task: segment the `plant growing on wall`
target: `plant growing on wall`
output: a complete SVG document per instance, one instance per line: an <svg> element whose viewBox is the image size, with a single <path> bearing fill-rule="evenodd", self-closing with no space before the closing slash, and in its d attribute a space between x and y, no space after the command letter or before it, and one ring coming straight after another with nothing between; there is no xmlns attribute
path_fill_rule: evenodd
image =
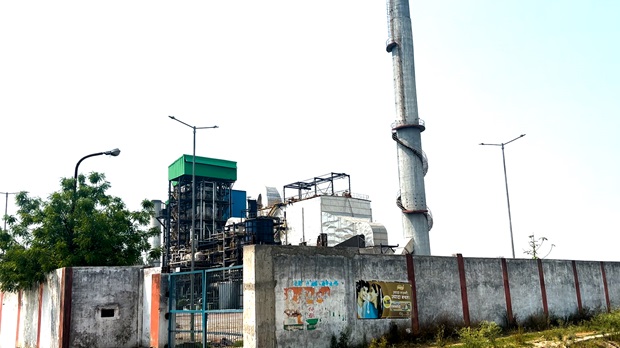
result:
<svg viewBox="0 0 620 348"><path fill-rule="evenodd" d="M545 242L549 240L545 237L541 237L537 239L536 239L534 235L529 236L530 240L528 244L529 244L530 249L528 250L524 250L524 253L532 256L533 259L539 259L539 258L543 259L548 256L555 245L551 244L550 248L546 255L542 257L540 257L540 251L544 243Z"/></svg>
<svg viewBox="0 0 620 348"><path fill-rule="evenodd" d="M153 203L148 200L143 200L139 211L129 211L121 199L105 193L110 187L103 174L93 172L87 178L80 174L77 184L73 178L61 178L61 190L53 193L45 200L35 197L29 197L25 191L16 195L17 214L8 218L9 226L6 231L0 231L0 290L10 292L27 289L44 281L46 275L53 270L64 267L87 266L124 266L141 264L142 251L151 251L150 257L158 257L157 250L150 250L148 238L159 233L157 228L148 228L154 209Z"/></svg>

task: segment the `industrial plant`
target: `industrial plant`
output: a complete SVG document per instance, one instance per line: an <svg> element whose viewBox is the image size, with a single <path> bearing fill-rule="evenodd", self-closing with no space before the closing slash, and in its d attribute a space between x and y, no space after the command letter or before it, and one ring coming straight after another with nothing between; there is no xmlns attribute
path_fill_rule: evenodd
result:
<svg viewBox="0 0 620 348"><path fill-rule="evenodd" d="M243 246L252 244L301 245L324 247L339 247L348 246L369 249L369 253L382 253L391 251L386 228L372 218L371 202L368 196L356 193L352 189L350 175L343 173L330 173L283 185L281 192L275 187L266 187L253 198L244 191L232 188L237 178L236 162L227 160L203 157L183 155L168 167L168 198L165 204L156 201L157 220L163 227L163 238L155 238L151 243L162 248L163 254L161 262L162 269L165 273L242 265Z"/></svg>
<svg viewBox="0 0 620 348"><path fill-rule="evenodd" d="M163 251L161 260L150 260L150 264L161 267L161 272L169 274L168 310L169 314L168 343L171 347L182 343L201 341L215 344L217 338L235 341L241 337L245 315L243 302L253 303L255 292L245 293L244 267L249 267L250 273L247 282L253 282L251 269L256 269L256 247L246 248L248 255L243 254L244 246L259 245L283 245L282 250L290 250L290 246L307 246L296 249L308 251L308 246L319 248L316 253L333 252L344 255L356 248L360 255L394 253L395 246L389 245L387 228L372 218L371 200L354 189L350 175L340 172L323 174L309 173L310 178L284 184L282 188L266 187L259 193L233 189L237 176L237 162L229 160L196 156L194 147L194 155L183 155L168 166L168 196L165 202L156 202L156 220L163 228L162 236L150 242ZM426 204L424 178L428 170L428 162L421 143L421 134L427 127L418 115L412 35L408 1L389 0L387 4L388 32L386 51L392 55L396 119L392 124L391 138L396 143L400 189L394 202L394 208L402 212L403 253L409 258L413 255L431 255L429 233L433 223L432 216ZM295 302L294 292L319 293L324 297L327 289L311 287L320 279L311 280L300 277L289 284L286 301ZM303 313L292 308L286 316L296 314L296 320L288 321L284 328L303 326L299 321ZM318 322L313 313L307 314L309 320L307 330L314 330ZM342 282L323 279L319 283L336 286ZM218 326L220 322L226 323L226 328ZM350 247L339 252L336 248ZM268 269L269 264L259 266ZM274 272L267 272L271 278Z"/></svg>

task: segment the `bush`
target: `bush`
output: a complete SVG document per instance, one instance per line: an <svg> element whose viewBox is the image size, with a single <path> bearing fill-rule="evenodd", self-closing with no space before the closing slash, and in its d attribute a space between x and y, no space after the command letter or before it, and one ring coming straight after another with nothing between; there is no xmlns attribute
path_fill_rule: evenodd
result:
<svg viewBox="0 0 620 348"><path fill-rule="evenodd" d="M549 316L539 311L538 313L528 316L521 325L526 331L542 331L547 329L550 327L551 323Z"/></svg>
<svg viewBox="0 0 620 348"><path fill-rule="evenodd" d="M580 325L593 319L596 315L595 311L594 311L587 307L583 307L583 308L572 314L567 317L566 322L570 323L571 324Z"/></svg>
<svg viewBox="0 0 620 348"><path fill-rule="evenodd" d="M444 347L448 344L447 343L445 339L445 328L442 326L440 326L437 330L435 337L434 343L439 347Z"/></svg>
<svg viewBox="0 0 620 348"><path fill-rule="evenodd" d="M506 330L513 330L518 329L518 319L516 315L512 313L512 316L509 316L507 312L504 312L502 319L502 327Z"/></svg>
<svg viewBox="0 0 620 348"><path fill-rule="evenodd" d="M330 343L330 348L349 348L350 334L350 329L346 329L342 331L341 331L338 338L337 339L335 335L332 335Z"/></svg>
<svg viewBox="0 0 620 348"><path fill-rule="evenodd" d="M369 347L370 348L387 348L388 346L388 341L386 337L384 336L380 337L382 338L376 339L372 339L371 343Z"/></svg>
<svg viewBox="0 0 620 348"><path fill-rule="evenodd" d="M471 327L466 327L458 330L459 337L463 344L463 347L468 348L483 348L486 340L479 330Z"/></svg>
<svg viewBox="0 0 620 348"><path fill-rule="evenodd" d="M618 330L620 327L620 312L613 312L611 313L603 313L596 316L592 318L588 325L589 328L600 331L603 333L613 333L617 334Z"/></svg>
<svg viewBox="0 0 620 348"><path fill-rule="evenodd" d="M466 327L459 330L459 336L462 341L465 348L481 348L489 345L493 347L497 347L497 340L500 336L502 332L501 326L494 322L483 321L477 328Z"/></svg>
<svg viewBox="0 0 620 348"><path fill-rule="evenodd" d="M463 327L463 323L458 323L451 319L446 316L438 316L434 321L432 325L427 325L420 328L420 332L414 337L419 341L429 341L436 340L438 332L441 331L442 340L458 339L458 330Z"/></svg>

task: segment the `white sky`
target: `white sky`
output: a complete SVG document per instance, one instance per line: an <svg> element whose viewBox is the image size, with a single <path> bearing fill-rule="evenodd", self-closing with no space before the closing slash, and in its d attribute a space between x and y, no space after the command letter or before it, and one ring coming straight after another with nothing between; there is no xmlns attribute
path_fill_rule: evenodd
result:
<svg viewBox="0 0 620 348"><path fill-rule="evenodd" d="M387 36L385 1L352 0L299 2L279 0L249 1L2 1L0 10L0 192L26 191L43 198L58 190L61 177L71 177L78 159L88 154L120 147L119 157L100 156L84 160L79 172L103 171L112 185L111 193L120 197L134 210L142 199L167 199L167 167L183 153L192 154L192 130L168 118L170 114L192 125L221 127L197 132L197 155L237 161L239 178L234 187L255 196L263 185L277 187L334 171L351 174L353 192L371 196L374 219L387 227L391 243L400 243L402 236L401 214L395 204L398 187L396 148L389 128L395 118L391 56L384 49ZM511 250L501 149L477 144L506 142L525 132L526 136L505 147L516 257L525 257L530 235L549 238L542 251L555 244L549 258L583 260L618 260L617 214L620 210L619 121L620 103L620 1L527 0L411 1L419 113L428 127L421 137L429 162L425 193L435 221L430 237L432 255L462 254L467 257L511 257ZM8 214L15 213L14 197L9 196Z"/></svg>

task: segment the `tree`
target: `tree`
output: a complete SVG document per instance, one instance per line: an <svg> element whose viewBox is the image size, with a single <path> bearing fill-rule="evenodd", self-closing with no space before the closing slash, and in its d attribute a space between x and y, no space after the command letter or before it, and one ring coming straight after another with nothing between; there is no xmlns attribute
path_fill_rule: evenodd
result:
<svg viewBox="0 0 620 348"><path fill-rule="evenodd" d="M530 249L528 250L524 250L524 253L532 256L533 259L539 259L540 251L541 248L544 243L544 242L548 240L546 237L543 237L536 239L534 235L530 235L529 237L530 239L529 243ZM546 255L541 258L543 259L548 256L555 245L551 244L549 251Z"/></svg>
<svg viewBox="0 0 620 348"><path fill-rule="evenodd" d="M129 211L121 199L105 193L110 187L103 174L91 173L88 177L88 183L83 175L78 176L78 183L72 178L61 179L61 190L50 195L47 201L34 197L29 197L25 191L16 195L17 217L8 217L9 229L0 233L0 290L12 292L29 288L44 281L47 274L57 268L83 266L125 266L141 264L142 252L149 251L151 257L158 257L159 250L152 250L148 240L159 233L159 228L148 228L155 207L150 200L143 200L139 211Z"/></svg>

